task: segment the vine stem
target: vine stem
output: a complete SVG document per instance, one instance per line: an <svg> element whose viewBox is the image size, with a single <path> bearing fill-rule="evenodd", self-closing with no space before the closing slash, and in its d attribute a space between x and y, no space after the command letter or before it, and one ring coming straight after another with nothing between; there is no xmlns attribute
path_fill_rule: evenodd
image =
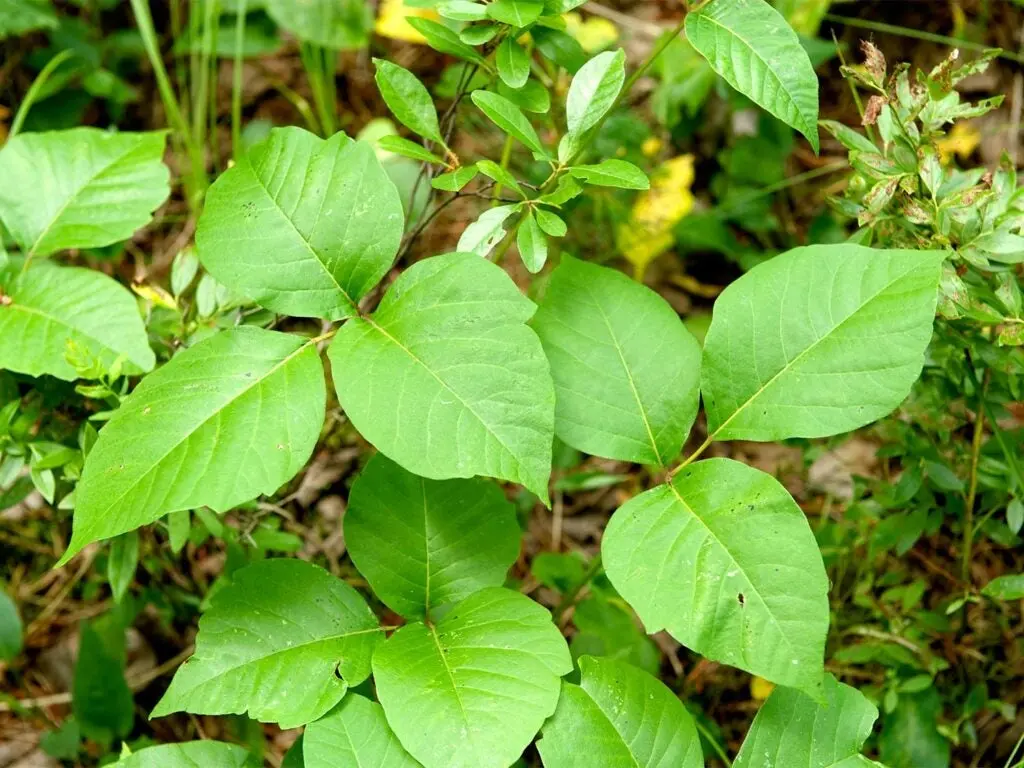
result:
<svg viewBox="0 0 1024 768"><path fill-rule="evenodd" d="M968 489L965 501L965 513L963 539L962 566L962 579L965 583L970 584L970 565L972 557L972 552L974 532L974 511L978 481L978 468L983 439L986 412L985 399L990 379L990 370L986 368L981 388L978 394L979 399L972 440L970 472Z"/></svg>
<svg viewBox="0 0 1024 768"><path fill-rule="evenodd" d="M232 145L232 151L236 163L240 161L243 153L241 138L241 121L244 37L247 8L247 0L239 0L237 11L234 47L235 45L232 77L231 125Z"/></svg>
<svg viewBox="0 0 1024 768"><path fill-rule="evenodd" d="M68 59L74 56L74 52L69 48L56 55L46 64L32 83L16 115L8 133L8 141L16 136L20 131L26 118L38 95L55 70Z"/></svg>
<svg viewBox="0 0 1024 768"><path fill-rule="evenodd" d="M560 627L564 615L570 608L574 606L580 594L585 587L590 584L602 567L602 557L600 551L591 558L583 578L578 585L564 594L552 613L554 623Z"/></svg>

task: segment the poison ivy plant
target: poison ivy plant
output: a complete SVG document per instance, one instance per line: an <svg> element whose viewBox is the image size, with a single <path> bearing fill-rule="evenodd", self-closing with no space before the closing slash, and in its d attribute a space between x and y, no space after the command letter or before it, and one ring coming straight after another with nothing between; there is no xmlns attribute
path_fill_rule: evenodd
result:
<svg viewBox="0 0 1024 768"><path fill-rule="evenodd" d="M923 365L925 347L930 339L937 297L936 289L944 253L935 251L880 251L847 244L829 247L817 246L794 250L759 266L727 288L718 300L705 343L701 384L710 431L721 439L777 440L789 437L822 437L855 429L888 414L907 396Z"/></svg>
<svg viewBox="0 0 1024 768"><path fill-rule="evenodd" d="M481 590L455 606L435 624L412 623L396 631L374 655L373 669L377 692L389 724L410 754L427 768L487 768L511 765L534 737L544 720L554 712L559 697L560 677L572 670L567 644L543 607L517 592L499 588Z"/></svg>
<svg viewBox="0 0 1024 768"><path fill-rule="evenodd" d="M398 249L403 229L402 205L397 192L369 144L352 141L342 132L324 141L300 128L273 129L268 140L254 147L238 165L225 173L210 187L196 238L199 259L215 278L271 310L293 315L336 319L358 315L358 301L386 274Z"/></svg>
<svg viewBox="0 0 1024 768"><path fill-rule="evenodd" d="M220 333L186 350L142 381L107 424L88 457L77 491L73 537L62 563L93 540L109 538L154 521L168 513L204 505L222 512L259 494L274 492L307 462L320 432L325 409L325 386L314 343L301 337L253 328L240 328Z"/></svg>
<svg viewBox="0 0 1024 768"><path fill-rule="evenodd" d="M347 322L332 343L329 354L339 402L358 430L388 457L417 474L436 479L485 475L519 482L546 500L553 430L554 394L546 359L536 335L525 324L536 309L500 268L471 254L453 254L426 259L405 271L390 289L375 313ZM390 403L386 411L375 404Z"/></svg>
<svg viewBox="0 0 1024 768"><path fill-rule="evenodd" d="M595 455L665 466L677 456L697 414L700 361L700 348L669 305L659 296L619 272L566 257L553 274L548 290L532 323L551 362L556 391L556 433L566 444Z"/></svg>
<svg viewBox="0 0 1024 768"><path fill-rule="evenodd" d="M151 371L156 363L135 299L128 290L112 279L94 270L59 266L42 261L32 263L26 269L23 259L12 259L6 267L0 266L0 368L36 376L47 374L71 382L80 376L66 355L69 344L77 346L81 353L97 360L103 369L109 370L119 359L125 373L137 374Z"/></svg>
<svg viewBox="0 0 1024 768"><path fill-rule="evenodd" d="M798 765L810 768L868 768L878 765L860 754L878 715L877 708L855 689L836 681L832 675L826 674L824 678L822 702L817 702L799 691L777 687L758 712L733 765L737 768Z"/></svg>
<svg viewBox="0 0 1024 768"><path fill-rule="evenodd" d="M124 757L115 764L119 768L194 768L198 766L217 766L217 768L256 768L260 763L240 746L210 741L200 741L180 744L167 744L145 748Z"/></svg>
<svg viewBox="0 0 1024 768"><path fill-rule="evenodd" d="M370 675L370 661L382 633L372 610L352 587L312 564L296 560L267 560L236 572L230 585L217 594L200 622L195 654L178 670L168 690L153 711L152 718L183 710L215 714L248 712L252 718L290 728L318 719L342 699L348 688L365 680Z"/></svg>
<svg viewBox="0 0 1024 768"><path fill-rule="evenodd" d="M150 221L152 212L164 202L169 192L169 171L162 161L166 138L163 132L142 134L110 133L91 128L77 128L66 131L18 135L6 143L0 151L0 175L6 182L0 186L0 219L26 256L46 256L63 249L100 247L124 240Z"/></svg>
<svg viewBox="0 0 1024 768"><path fill-rule="evenodd" d="M649 633L665 629L683 644L709 658L736 666L772 681L804 690L817 697L823 671L824 642L828 626L828 583L814 537L801 510L774 477L729 459L711 459L688 465L669 482L634 498L615 513L608 526L601 548L610 580L642 619Z"/></svg>
<svg viewBox="0 0 1024 768"><path fill-rule="evenodd" d="M596 195L617 205L651 186L642 168L602 150L628 88L653 61L628 74L623 50L586 57L560 19L578 0L419 3L409 28L460 65L442 78L452 103L438 110L426 84L395 62L374 60L380 95L407 134L369 143L326 129L323 139L299 128L276 128L237 158L208 189L191 250L173 261L170 290L138 285L149 327L127 289L102 274L36 259L62 250L96 248L131 237L168 195L163 134L18 134L0 153L0 174L29 191L0 189L0 218L21 251L0 265L0 366L23 375L92 380L78 387L103 429L83 432L77 447L32 439L33 412L22 414L21 379L0 380L0 448L16 444L17 463L0 463L4 486L25 470L31 487L74 511L71 540L61 564L92 543L112 538L105 561L113 599L128 611L136 566L152 567L154 539L136 530L165 517L172 553L223 537L229 563L201 610L194 654L177 671L152 713L236 714L305 731L288 764L446 768L507 768L535 742L545 766L702 766L697 722L675 693L653 677L661 659L650 634L665 630L691 651L779 685L757 715L736 766L857 767L876 712L862 696L824 673L830 584L804 511L773 476L729 458L703 458L713 441L830 437L865 425L896 409L919 376L929 342L945 251L873 249L851 243L794 249L753 268L719 295L702 348L665 298L614 269L560 253L582 197ZM817 90L809 59L782 17L762 0L707 0L680 22L692 46L726 82L816 142ZM259 496L285 495L321 440L375 450L349 488L342 528L348 561L329 560L332 572L299 558L267 558L268 551L322 555L265 512ZM507 580L521 550L519 512L551 499L558 520L565 490L621 485L618 508L603 534L600 558L533 559L534 583ZM367 36L366 4L266 1L267 13L301 40L303 57L360 44ZM207 742L151 748L121 758L122 765L249 764L246 752ZM426 255L419 236L450 204L478 198L489 202L461 223L456 253ZM556 435L560 452L649 465L630 485L614 469L574 478L566 461L551 480ZM481 156L451 137L459 114L478 111L476 124L496 135L501 158ZM129 734L133 713L121 707L86 725L107 740ZM424 165L418 182L395 186L391 153ZM122 654L107 653L111 701L126 698ZM538 583L559 593L554 616L530 596ZM703 400L708 435L683 457ZM526 271L501 267L514 245ZM329 404L323 355L337 396Z"/></svg>
<svg viewBox="0 0 1024 768"><path fill-rule="evenodd" d="M501 586L509 568L518 555L520 533L513 507L495 485L482 480L428 480L406 471L380 454L372 459L353 485L344 522L345 540L354 562L370 583L376 595L395 612L410 618L424 618L432 608L455 602L483 588Z"/></svg>
<svg viewBox="0 0 1024 768"><path fill-rule="evenodd" d="M545 768L573 768L593 765L596 758L607 766L675 766L679 768L702 768L704 762L699 738L693 719L678 698L657 679L625 662L606 660L585 656L580 661L582 680L579 686L564 682L558 706L553 716L545 725L538 746Z"/></svg>
<svg viewBox="0 0 1024 768"><path fill-rule="evenodd" d="M332 711L306 728L303 738L302 753L305 768L338 768L342 766L354 766L358 768L417 768L420 764L407 753L390 729L380 704L356 694L350 694Z"/></svg>

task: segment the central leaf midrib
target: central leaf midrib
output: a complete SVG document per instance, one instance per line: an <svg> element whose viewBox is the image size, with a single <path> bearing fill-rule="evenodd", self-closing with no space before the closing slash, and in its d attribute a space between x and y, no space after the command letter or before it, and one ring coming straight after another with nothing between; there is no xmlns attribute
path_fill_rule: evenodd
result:
<svg viewBox="0 0 1024 768"><path fill-rule="evenodd" d="M249 168L253 177L257 182L260 188L284 220L288 223L299 240L313 257L314 261L318 264L347 302L355 313L358 313L358 305L340 284L325 262L321 259L320 255L306 238L299 230L295 223L270 192L263 180L250 163Z"/></svg>
<svg viewBox="0 0 1024 768"><path fill-rule="evenodd" d="M796 365L800 361L820 344L832 336L849 321L857 316L870 304L880 297L914 270L920 268L922 264L918 263L893 278L855 308L843 319L820 337L816 339L788 362L767 381L763 384L726 419L716 428L709 438L710 442L734 419L767 390L779 377L793 369Z"/></svg>
<svg viewBox="0 0 1024 768"><path fill-rule="evenodd" d="M120 495L104 508L104 511L108 511L118 504L130 493L135 490L139 483L152 472L175 450L212 419L232 405L239 399L250 392L255 387L260 385L285 365L308 348L312 342L308 341L277 363L264 374L234 395L225 403L205 417L167 450Z"/></svg>
<svg viewBox="0 0 1024 768"><path fill-rule="evenodd" d="M29 257L34 256L39 245L53 228L70 205L77 200L79 195L103 174L137 149L142 146L142 141L128 148L105 165L98 169L76 188L60 207L35 240L28 252Z"/></svg>
<svg viewBox="0 0 1024 768"><path fill-rule="evenodd" d="M19 311L44 318L49 321L55 323L72 331L86 337L98 344L105 350L115 353L123 352L124 351L113 347L107 342L95 336L86 330L41 310L25 304L20 304L16 302L0 309L5 309L13 311ZM131 363L140 364L136 360L130 357Z"/></svg>
<svg viewBox="0 0 1024 768"><path fill-rule="evenodd" d="M490 427L486 421L446 382L410 349L381 325L376 322L370 317L363 317L364 321L405 353L425 370L447 391L451 393L466 410L472 414L477 421L498 443L506 453L518 462L518 457Z"/></svg>
<svg viewBox="0 0 1024 768"><path fill-rule="evenodd" d="M593 695L586 688L581 685L580 688L588 697L607 722L619 739L636 768L643 768L630 745L626 740L624 735L618 728L615 723Z"/></svg>
<svg viewBox="0 0 1024 768"><path fill-rule="evenodd" d="M791 106L795 108L800 118L802 129L807 131L811 130L800 106L797 102L795 97L786 84L778 75L769 63L748 40L733 29L723 24L713 17L706 14L697 14L697 19L704 19L725 31L745 46L753 56L759 60L769 75L773 77L780 87L780 91L785 94Z"/></svg>
<svg viewBox="0 0 1024 768"><path fill-rule="evenodd" d="M601 317L604 322L615 350L625 373L632 393L637 405L641 419L646 431L659 466L664 466L664 462L659 451L646 411L636 386L633 376L625 359L619 341L599 300L592 292L587 284L587 290L593 300Z"/></svg>
<svg viewBox="0 0 1024 768"><path fill-rule="evenodd" d="M380 626L368 629L356 630L318 638L284 648L280 648L260 657L244 661L208 676L190 690L194 690L205 685L212 680L223 677L246 667L260 664L276 657L312 647L321 644L332 642L362 635L371 634L384 631ZM198 649L194 657L196 664L204 664L204 659L200 654L202 650Z"/></svg>
<svg viewBox="0 0 1024 768"><path fill-rule="evenodd" d="M667 484L673 494L686 511L698 522L721 549L744 577L749 585L752 592L764 607L766 613L788 648L793 652L797 652L790 641L788 635L779 624L767 601L761 594L748 574L746 569L736 558L725 544L702 518L686 501L674 484L675 480L670 480Z"/></svg>

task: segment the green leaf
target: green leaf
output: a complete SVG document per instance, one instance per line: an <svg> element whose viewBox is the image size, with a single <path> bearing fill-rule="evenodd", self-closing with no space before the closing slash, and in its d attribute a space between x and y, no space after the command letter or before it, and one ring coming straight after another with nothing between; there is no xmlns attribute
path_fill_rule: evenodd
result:
<svg viewBox="0 0 1024 768"><path fill-rule="evenodd" d="M315 345L302 337L243 326L214 335L184 351L142 381L109 420L88 457L77 490L72 539L61 565L92 541L109 538L154 521L170 512L207 506L220 513L262 494L271 494L303 468L319 437L325 413L325 381Z"/></svg>
<svg viewBox="0 0 1024 768"><path fill-rule="evenodd" d="M536 329L551 365L556 391L556 435L570 446L593 455L666 467L679 453L697 413L701 349L673 309L659 295L620 272L565 256L554 272L546 294L531 325Z"/></svg>
<svg viewBox="0 0 1024 768"><path fill-rule="evenodd" d="M416 160L444 166L445 161L440 157L412 141L396 135L388 135L377 140L378 147L386 151Z"/></svg>
<svg viewBox="0 0 1024 768"><path fill-rule="evenodd" d="M481 214L478 219L467 226L460 238L457 246L457 250L464 253L471 253L485 258L504 238L506 234L505 221L519 209L519 205L504 205L487 209Z"/></svg>
<svg viewBox="0 0 1024 768"><path fill-rule="evenodd" d="M483 159L477 162L478 170L486 176L497 182L501 185L510 189L520 196L526 199L526 195L513 175L507 170L493 161L487 159Z"/></svg>
<svg viewBox="0 0 1024 768"><path fill-rule="evenodd" d="M0 368L36 376L47 374L68 381L78 379L78 373L66 358L67 346L72 343L107 370L123 355L123 372L132 375L153 370L155 360L136 301L130 292L114 280L95 270L59 266L47 261L36 261L25 271L22 259L12 259L7 268L0 268Z"/></svg>
<svg viewBox="0 0 1024 768"><path fill-rule="evenodd" d="M435 178L431 182L431 186L439 190L453 192L458 192L463 188L477 176L479 172L477 165L473 165L461 167L451 172L443 174Z"/></svg>
<svg viewBox="0 0 1024 768"><path fill-rule="evenodd" d="M710 0L685 17L685 31L687 40L731 86L763 108L807 137L816 153L819 148L817 127L818 109L818 88L817 77L806 52L795 33L780 14L764 0Z"/></svg>
<svg viewBox="0 0 1024 768"><path fill-rule="evenodd" d="M98 620L82 623L72 690L72 712L86 738L108 744L131 733L134 721L134 710L132 693L125 679L125 629L115 614L107 614Z"/></svg>
<svg viewBox="0 0 1024 768"><path fill-rule="evenodd" d="M517 243L521 258L530 273L535 274L541 271L547 261L548 251L546 237L535 217L533 210L529 210L524 217L517 232Z"/></svg>
<svg viewBox="0 0 1024 768"><path fill-rule="evenodd" d="M152 212L167 199L169 192L169 170L162 162L165 145L165 133L112 133L85 127L64 131L20 134L6 143L0 153L0 219L26 255L45 256L63 249L103 247L130 238L136 230L151 222Z"/></svg>
<svg viewBox="0 0 1024 768"><path fill-rule="evenodd" d="M711 660L732 665L780 684L816 694L822 682L824 645L829 622L828 581L817 545L804 514L788 493L772 476L729 459L710 459L687 466L670 481L630 500L611 517L602 545L606 573L614 586L636 611L650 634L665 629L683 644Z"/></svg>
<svg viewBox="0 0 1024 768"><path fill-rule="evenodd" d="M870 155L876 155L879 150L868 138L857 131L841 123L830 120L820 120L819 125L825 129L848 150L864 152Z"/></svg>
<svg viewBox="0 0 1024 768"><path fill-rule="evenodd" d="M479 21L487 18L487 9L486 5L476 2L471 2L467 0L446 0L437 6L438 13L443 17L457 21Z"/></svg>
<svg viewBox="0 0 1024 768"><path fill-rule="evenodd" d="M561 206L578 196L583 190L582 186L570 175L563 175L558 181L555 190L541 197L540 201L557 207Z"/></svg>
<svg viewBox="0 0 1024 768"><path fill-rule="evenodd" d="M584 4L587 0L544 0L545 14L559 15L572 10Z"/></svg>
<svg viewBox="0 0 1024 768"><path fill-rule="evenodd" d="M382 635L376 618L356 589L319 567L301 560L272 558L234 572L231 584L214 594L208 611L200 618L195 654L178 669L167 691L150 715L157 718L179 711L206 714L247 714L260 722L277 722L284 730L312 722L327 713L342 699L348 689L370 676L370 660Z"/></svg>
<svg viewBox="0 0 1024 768"><path fill-rule="evenodd" d="M456 33L442 24L422 17L408 16L405 20L426 38L428 45L435 50L486 67L486 62L475 49L461 41Z"/></svg>
<svg viewBox="0 0 1024 768"><path fill-rule="evenodd" d="M6 591L0 588L0 661L11 661L21 652L23 645L23 627L16 604Z"/></svg>
<svg viewBox="0 0 1024 768"><path fill-rule="evenodd" d="M419 768L420 764L408 755L388 725L381 705L356 694L349 694L337 707L324 717L308 725L304 734L303 752L305 768Z"/></svg>
<svg viewBox="0 0 1024 768"><path fill-rule="evenodd" d="M889 414L906 397L921 371L926 347L930 341L943 253L935 251L875 250L854 244L799 247L759 265L730 285L717 300L704 347L702 389L709 430L720 439L777 440L793 437L822 437L849 431Z"/></svg>
<svg viewBox="0 0 1024 768"><path fill-rule="evenodd" d="M497 49L495 54L498 73L502 81L511 88L515 89L522 88L527 83L530 73L530 56L526 49L521 45L510 35L504 39Z"/></svg>
<svg viewBox="0 0 1024 768"><path fill-rule="evenodd" d="M805 766L811 768L850 768L871 765L867 760L859 761L859 754L878 716L877 708L857 690L839 682L830 674L825 674L823 687L824 701L818 702L797 690L777 686L757 713L732 768L764 768L766 755L772 755L772 764L780 766Z"/></svg>
<svg viewBox="0 0 1024 768"><path fill-rule="evenodd" d="M946 768L950 765L951 753L950 743L939 731L937 727L943 712L943 703L939 693L934 687L912 695L900 694L895 710L883 716L883 728L879 739L880 757L889 768Z"/></svg>
<svg viewBox="0 0 1024 768"><path fill-rule="evenodd" d="M115 602L120 603L127 592L134 578L139 558L139 538L136 531L131 531L114 538L111 542L107 566L107 576Z"/></svg>
<svg viewBox="0 0 1024 768"><path fill-rule="evenodd" d="M692 717L677 697L657 679L625 662L584 656L580 660L582 679L580 686L563 682L561 695L554 716L544 725L542 738L537 745L545 768L588 768L595 764L595 756L600 756L600 764L606 766L671 766L675 768L703 768L704 764L699 737Z"/></svg>
<svg viewBox="0 0 1024 768"><path fill-rule="evenodd" d="M988 582L981 591L984 595L997 600L1013 600L1024 599L1024 574L1010 574L997 577Z"/></svg>
<svg viewBox="0 0 1024 768"><path fill-rule="evenodd" d="M476 106L481 109L487 117L506 133L512 136L533 151L546 156L547 152L544 148L534 128L516 105L499 94L481 90L476 90L470 96Z"/></svg>
<svg viewBox="0 0 1024 768"><path fill-rule="evenodd" d="M433 479L486 475L519 482L546 500L554 420L554 392L545 356L536 335L525 324L536 309L499 267L472 254L452 254L422 260L405 271L394 283L374 315L349 321L336 336L329 353L340 403L358 431L387 456L414 473Z"/></svg>
<svg viewBox="0 0 1024 768"><path fill-rule="evenodd" d="M568 132L559 147L559 161L568 162L580 151L585 134L598 125L615 103L622 89L625 79L625 54L621 49L602 53L590 59L574 76L567 95L566 112Z"/></svg>
<svg viewBox="0 0 1024 768"><path fill-rule="evenodd" d="M165 744L149 747L124 757L114 765L118 768L194 768L198 766L213 768L257 768L261 763L240 746L213 741L197 741L177 744Z"/></svg>
<svg viewBox="0 0 1024 768"><path fill-rule="evenodd" d="M294 0L265 0L264 4L271 18L281 27L292 33L302 41L327 48L346 50L364 47L368 43L372 26L372 17L369 8L363 0L303 0L297 4Z"/></svg>
<svg viewBox="0 0 1024 768"><path fill-rule="evenodd" d="M383 644L374 656L373 667L378 695L392 728L407 751L426 768L503 768L512 764L533 738L546 718L554 712L559 694L559 678L573 669L566 644L546 609L518 592L496 588L480 591L457 605L432 627L419 623L403 626Z"/></svg>
<svg viewBox="0 0 1024 768"><path fill-rule="evenodd" d="M547 88L536 80L531 79L527 81L523 87L516 89L511 88L503 82L497 84L498 93L523 110L540 114L545 114L550 111L551 97Z"/></svg>
<svg viewBox="0 0 1024 768"><path fill-rule="evenodd" d="M519 28L526 27L533 23L540 17L544 10L543 0L495 0L486 7L488 16L503 23Z"/></svg>
<svg viewBox="0 0 1024 768"><path fill-rule="evenodd" d="M352 141L340 133L325 141L300 128L278 128L210 187L196 235L197 252L204 266L220 282L273 311L296 316L338 319L357 315L357 302L386 275L400 246L404 225L401 198L369 144Z"/></svg>
<svg viewBox="0 0 1024 768"><path fill-rule="evenodd" d="M49 0L0 0L0 40L13 36L18 36L37 29L52 29L58 27L58 21Z"/></svg>
<svg viewBox="0 0 1024 768"><path fill-rule="evenodd" d="M636 190L646 190L650 188L649 179L641 169L629 162L615 159L610 159L595 165L588 165L576 166L569 169L572 175L586 183L593 185Z"/></svg>
<svg viewBox="0 0 1024 768"><path fill-rule="evenodd" d="M483 588L501 586L520 549L520 532L514 508L497 486L484 480L430 480L411 474L379 453L372 459L353 484L344 521L345 542L353 561L380 600L395 612L407 618L424 618L432 608L461 600Z"/></svg>
<svg viewBox="0 0 1024 768"><path fill-rule="evenodd" d="M611 589L606 587L599 592L593 589L590 595L574 605L572 618L577 630L570 644L570 652L576 660L585 655L607 657L629 664L656 676L660 674L661 654L657 646L643 630L633 610Z"/></svg>
<svg viewBox="0 0 1024 768"><path fill-rule="evenodd" d="M439 144L444 145L433 100L426 88L413 73L402 67L382 59L373 58L376 69L375 79L385 103L399 121L415 133Z"/></svg>
<svg viewBox="0 0 1024 768"><path fill-rule="evenodd" d="M564 237L567 232L567 227L564 221L558 216L551 212L541 208L536 208L534 211L540 228L548 235L554 237Z"/></svg>

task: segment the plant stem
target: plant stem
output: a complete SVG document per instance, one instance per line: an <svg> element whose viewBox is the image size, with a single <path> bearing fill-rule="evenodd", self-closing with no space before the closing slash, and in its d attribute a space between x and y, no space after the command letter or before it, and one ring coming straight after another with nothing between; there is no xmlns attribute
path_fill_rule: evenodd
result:
<svg viewBox="0 0 1024 768"><path fill-rule="evenodd" d="M232 153L236 163L240 161L243 152L241 138L241 115L244 35L247 5L247 0L239 0L239 4L236 10L237 14L235 31L231 112Z"/></svg>
<svg viewBox="0 0 1024 768"><path fill-rule="evenodd" d="M65 49L50 59L33 81L23 101L18 110L8 133L8 140L12 139L19 133L28 114L39 94L55 70L67 60L74 56L74 52L70 49Z"/></svg>
<svg viewBox="0 0 1024 768"><path fill-rule="evenodd" d="M552 613L554 624L560 626L564 614L575 604L578 597L584 588L596 577L602 566L602 558L599 552L591 558L587 569L581 582L564 594Z"/></svg>
<svg viewBox="0 0 1024 768"><path fill-rule="evenodd" d="M946 46L955 47L982 53L990 50L990 46L961 39L924 31L881 22L826 13L823 18L828 21L855 28L859 28L882 33L892 34L935 43ZM1024 56L1004 51L1000 51L998 57L1020 64L1024 64Z"/></svg>
<svg viewBox="0 0 1024 768"><path fill-rule="evenodd" d="M513 146L513 140L511 135L507 135L502 152L500 163L501 170L508 170ZM501 183L497 182L494 188L493 193L494 205L497 205L503 189Z"/></svg>
<svg viewBox="0 0 1024 768"><path fill-rule="evenodd" d="M963 538L962 567L962 579L965 583L970 584L970 565L972 557L972 551L974 531L974 510L978 480L978 466L983 440L985 416L985 398L990 378L990 371L986 368L981 389L978 393L979 399L974 427L972 442L969 484L965 502L965 512Z"/></svg>
<svg viewBox="0 0 1024 768"><path fill-rule="evenodd" d="M712 747L721 761L725 764L726 768L731 768L733 762L729 759L725 750L707 729L706 727L701 724L697 718L692 719L699 733Z"/></svg>
<svg viewBox="0 0 1024 768"><path fill-rule="evenodd" d="M183 144L190 158L191 164L189 203L193 208L197 207L206 188L205 167L202 147L197 145L182 112L162 59L152 18L147 0L130 0L137 27L156 79L158 88L170 125L177 135L178 140Z"/></svg>

